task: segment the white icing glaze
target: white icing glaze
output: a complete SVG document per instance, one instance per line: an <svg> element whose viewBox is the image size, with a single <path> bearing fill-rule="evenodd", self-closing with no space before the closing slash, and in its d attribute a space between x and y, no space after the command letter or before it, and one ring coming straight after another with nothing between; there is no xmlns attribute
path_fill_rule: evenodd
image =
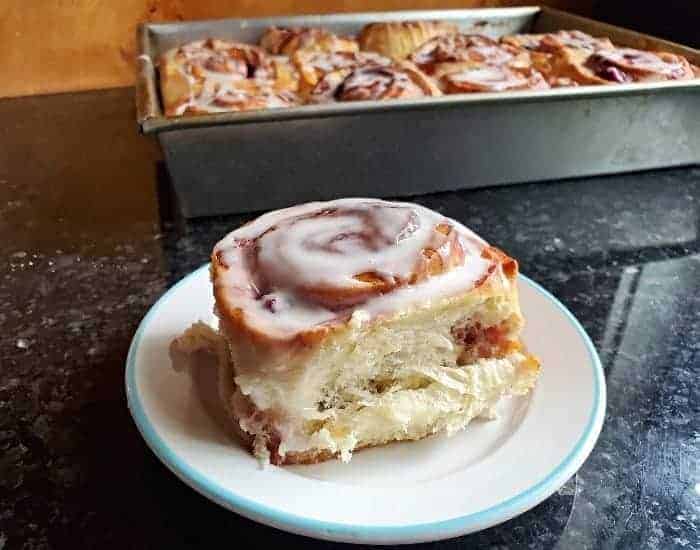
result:
<svg viewBox="0 0 700 550"><path fill-rule="evenodd" d="M189 43L179 48L177 54L182 60L180 66L181 70L189 79L193 80L197 77L219 81L227 81L233 78L247 78L247 66L245 60L240 58L235 58L229 54L229 50L235 47L234 43L225 45L217 40L207 41L202 40Z"/></svg>
<svg viewBox="0 0 700 550"><path fill-rule="evenodd" d="M201 92L197 95L192 94L189 99L178 107L175 114L182 115L189 109L193 109L197 112L206 112L211 113L253 109L289 107L297 102L296 96L290 92L277 92L270 88L269 84L263 81L253 81L252 85L241 86L240 81L218 82L204 81Z"/></svg>
<svg viewBox="0 0 700 550"><path fill-rule="evenodd" d="M525 77L504 67L490 66L484 66L477 68L464 70L453 74L448 75L449 80L457 84L471 84L475 86L495 91L500 91L518 87L522 87L526 86L528 82Z"/></svg>
<svg viewBox="0 0 700 550"><path fill-rule="evenodd" d="M434 38L421 47L413 54L411 59L418 65L427 65L432 63L455 62L472 61L490 64L499 64L506 63L514 57L515 53L512 49L496 42L488 37L474 34L470 35L457 34L441 36Z"/></svg>
<svg viewBox="0 0 700 550"><path fill-rule="evenodd" d="M297 102L293 94L281 94L273 91L272 70L262 52L252 46L214 39L191 42L174 51L177 69L188 82L190 91L189 97L176 109L175 114L180 116L190 109L199 112L207 112L212 113L259 108L276 108L289 106ZM253 62L253 77L249 75L248 59ZM273 61L280 63L282 59L272 57Z"/></svg>
<svg viewBox="0 0 700 550"><path fill-rule="evenodd" d="M299 333L333 321L345 321L355 312L365 312L370 316L389 314L436 299L450 296L469 289L489 272L493 262L480 256L488 245L466 227L419 205L367 199L341 199L324 203L310 203L268 213L229 234L216 245L214 253L224 265L214 283L227 307L240 309L248 326L276 339L290 339ZM354 278L360 273L371 273L393 284L391 291L366 296L353 306L331 307L309 295L308 289L331 289L340 292L362 290L367 284ZM434 249L445 262L454 259L450 254L455 238L463 252L459 265L410 285L411 277L426 248ZM434 228L444 223L453 229L449 238Z"/></svg>
<svg viewBox="0 0 700 550"><path fill-rule="evenodd" d="M369 63L386 66L391 64L391 60L378 54L370 52L304 52L297 57L301 63L322 73L326 73L345 68L349 68L367 64Z"/></svg>

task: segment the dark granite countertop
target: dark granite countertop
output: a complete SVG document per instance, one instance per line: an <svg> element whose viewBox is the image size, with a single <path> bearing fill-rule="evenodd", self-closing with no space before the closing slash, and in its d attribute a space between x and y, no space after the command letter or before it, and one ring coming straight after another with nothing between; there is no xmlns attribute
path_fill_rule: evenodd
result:
<svg viewBox="0 0 700 550"><path fill-rule="evenodd" d="M206 261L213 242L244 219L240 216L184 222L173 214L157 146L136 133L130 89L0 101L0 354L0 548L149 548L220 547L223 543L245 548L267 543L281 547L328 548L336 546L265 528L214 505L178 481L147 449L127 411L123 382L125 356L132 334L147 309L171 284ZM523 272L556 294L581 321L597 345L605 366L609 396L606 422L598 444L580 472L554 496L521 517L478 534L423 546L427 548L649 548L700 548L700 254L700 167L426 196L415 200L464 222L520 260Z"/></svg>

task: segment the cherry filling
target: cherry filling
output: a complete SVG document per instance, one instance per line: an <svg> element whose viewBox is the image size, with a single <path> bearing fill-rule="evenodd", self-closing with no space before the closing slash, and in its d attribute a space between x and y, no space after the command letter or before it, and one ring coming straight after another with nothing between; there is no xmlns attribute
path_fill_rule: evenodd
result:
<svg viewBox="0 0 700 550"><path fill-rule="evenodd" d="M456 343L464 348L458 357L457 365L466 365L472 363L481 358L501 358L518 346L517 342L509 339L509 328L506 320L499 324L486 327L479 322L462 325L456 325L450 330Z"/></svg>
<svg viewBox="0 0 700 550"><path fill-rule="evenodd" d="M598 55L594 54L587 59L584 65L593 72L597 76L608 81L620 83L631 82L632 78L608 60Z"/></svg>

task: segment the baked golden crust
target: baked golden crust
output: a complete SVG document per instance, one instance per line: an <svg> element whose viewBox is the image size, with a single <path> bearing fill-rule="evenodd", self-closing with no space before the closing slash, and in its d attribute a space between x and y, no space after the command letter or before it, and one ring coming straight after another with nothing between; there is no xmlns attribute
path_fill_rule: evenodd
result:
<svg viewBox="0 0 700 550"><path fill-rule="evenodd" d="M353 38L340 37L324 29L316 28L305 28L299 27L293 28L272 26L263 33L259 45L271 54L291 56L299 51L332 52L358 52L358 44Z"/></svg>
<svg viewBox="0 0 700 550"><path fill-rule="evenodd" d="M407 21L405 22L395 22L373 23L365 26L360 33L358 40L361 50L377 52L382 55L396 59L404 59L420 46L429 40L437 36L458 33L457 25L442 21Z"/></svg>
<svg viewBox="0 0 700 550"><path fill-rule="evenodd" d="M166 116L176 116L183 114L184 110L182 106L190 102L194 92L191 81L182 70L179 64L173 60L175 52L174 50L162 56L159 63L160 84L161 96L163 104L163 110Z"/></svg>
<svg viewBox="0 0 700 550"><path fill-rule="evenodd" d="M272 56L271 59L273 88L280 92L287 91L296 93L299 89L299 81L300 77L298 69L288 56Z"/></svg>

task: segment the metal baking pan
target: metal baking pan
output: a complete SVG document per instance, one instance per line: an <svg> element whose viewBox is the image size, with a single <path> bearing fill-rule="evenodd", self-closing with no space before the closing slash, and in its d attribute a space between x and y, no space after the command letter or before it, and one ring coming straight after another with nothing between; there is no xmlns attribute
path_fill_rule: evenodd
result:
<svg viewBox="0 0 700 550"><path fill-rule="evenodd" d="M140 55L136 97L138 121L143 134L157 134L183 215L190 217L268 209L305 201L345 196L402 196L441 191L693 164L700 162L700 80L569 88L551 90L461 95L411 100L358 102L176 118L164 118L159 102L156 61L161 52L194 39L217 37L255 43L268 25L322 26L338 33L355 33L369 21L449 19L465 31L495 36L520 32L542 32L574 28L596 35L606 35L619 45L676 52L700 66L700 51L553 9L534 7L518 8L399 12L219 20L165 24L143 24L139 30Z"/></svg>

